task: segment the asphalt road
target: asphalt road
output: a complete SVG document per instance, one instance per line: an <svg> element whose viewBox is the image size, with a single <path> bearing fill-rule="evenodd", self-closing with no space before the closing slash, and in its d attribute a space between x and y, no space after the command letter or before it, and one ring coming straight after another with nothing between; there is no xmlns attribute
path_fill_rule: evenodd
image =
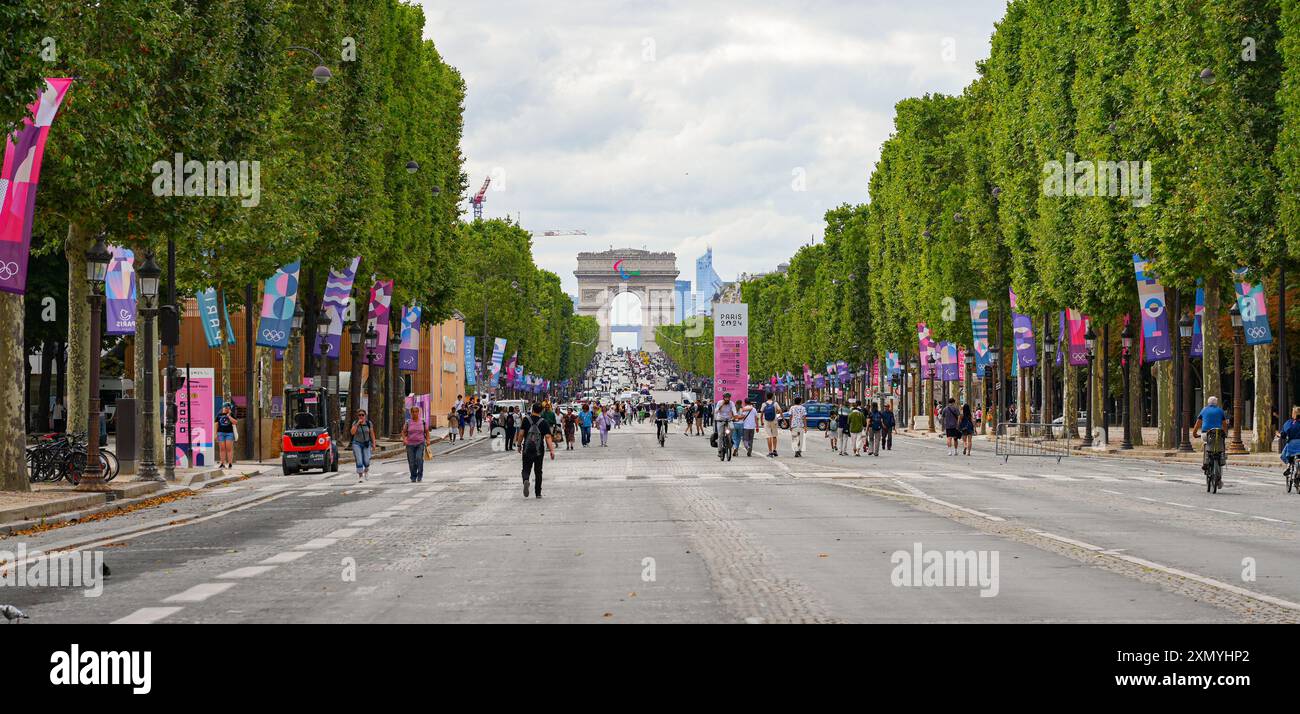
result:
<svg viewBox="0 0 1300 714"><path fill-rule="evenodd" d="M544 499L522 497L517 453L493 451L486 440L427 464L424 484L409 483L403 459L377 464L368 483L357 484L355 474L262 476L117 518L0 540L0 551L55 549L72 544L102 555L112 571L99 597L84 597L84 587L0 587L0 601L25 609L34 624L60 622L1240 622L1300 621L1299 495L1285 494L1280 470L1228 469L1224 492L1207 495L1197 467L1077 457L1062 462L1024 457L1002 463L981 440L973 457L948 457L941 441L900 437L882 457L835 455L820 434L811 434L804 458L794 459L783 434L780 459L741 455L722 463L703 437L684 436L677 425L662 449L649 425L613 431L609 446L562 451L545 463Z"/></svg>

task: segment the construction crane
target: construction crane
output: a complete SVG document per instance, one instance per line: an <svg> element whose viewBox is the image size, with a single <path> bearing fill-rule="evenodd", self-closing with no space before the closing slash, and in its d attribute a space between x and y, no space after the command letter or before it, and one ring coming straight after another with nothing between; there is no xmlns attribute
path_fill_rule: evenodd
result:
<svg viewBox="0 0 1300 714"><path fill-rule="evenodd" d="M482 186L476 194L472 197L471 202L473 209L473 215L476 220L482 218L482 207L486 197L486 193L489 187L492 178L489 175L485 180Z"/></svg>
<svg viewBox="0 0 1300 714"><path fill-rule="evenodd" d="M587 234L584 230L548 230L543 232L542 236L546 237L565 236L573 235L574 236L586 236Z"/></svg>

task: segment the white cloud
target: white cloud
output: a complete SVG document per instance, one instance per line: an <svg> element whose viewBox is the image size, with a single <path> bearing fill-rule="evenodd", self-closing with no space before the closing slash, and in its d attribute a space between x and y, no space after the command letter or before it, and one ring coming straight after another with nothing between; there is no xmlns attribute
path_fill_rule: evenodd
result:
<svg viewBox="0 0 1300 714"><path fill-rule="evenodd" d="M993 25L1005 11L1005 0L947 0L927 2L845 2L763 3L720 0L646 3L620 0L564 2L495 2L477 5L425 0L426 30L446 60L459 68L468 84L464 148L472 187L494 170L504 170L507 190L489 193L484 213L488 217L519 214L530 230L584 229L586 239L537 237L534 253L540 265L559 274L567 291L574 292L575 252L612 245L676 251L683 279L694 279L694 259L711 244L718 273L727 280L742 272L769 271L822 231L824 211L843 203L864 202L869 174L892 127L893 105L901 99L930 92L958 93L975 75L975 61L986 56ZM793 190L794 170L802 171L804 191Z"/></svg>

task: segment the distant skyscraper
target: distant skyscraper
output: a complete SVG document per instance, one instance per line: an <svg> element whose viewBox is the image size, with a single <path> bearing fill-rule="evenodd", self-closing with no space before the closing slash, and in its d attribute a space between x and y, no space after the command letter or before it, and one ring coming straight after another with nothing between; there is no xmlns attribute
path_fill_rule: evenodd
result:
<svg viewBox="0 0 1300 714"><path fill-rule="evenodd" d="M675 300L674 315L674 320L675 324L681 324L687 315L694 314L694 302L691 290L692 283L688 280L677 280L675 283L674 296Z"/></svg>
<svg viewBox="0 0 1300 714"><path fill-rule="evenodd" d="M701 313L708 312L714 295L721 291L724 283L713 268L712 251L710 246L704 255L696 260L696 279L695 283L696 297L696 303Z"/></svg>

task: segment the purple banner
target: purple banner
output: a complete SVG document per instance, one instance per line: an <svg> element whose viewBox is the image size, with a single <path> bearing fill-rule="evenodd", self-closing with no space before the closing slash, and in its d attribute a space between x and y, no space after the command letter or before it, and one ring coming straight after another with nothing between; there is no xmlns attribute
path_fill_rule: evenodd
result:
<svg viewBox="0 0 1300 714"><path fill-rule="evenodd" d="M136 287L133 250L117 246L109 246L111 257L105 281L106 311L106 335L122 335L135 334L136 328L135 312L136 308Z"/></svg>
<svg viewBox="0 0 1300 714"><path fill-rule="evenodd" d="M1154 362L1172 359L1168 320L1164 289L1148 268L1149 262L1134 253L1133 260L1141 311L1143 335L1143 357L1146 362Z"/></svg>
<svg viewBox="0 0 1300 714"><path fill-rule="evenodd" d="M373 366L384 366L386 362L386 355L390 326L391 303L394 284L392 280L384 281L376 281L371 290L367 329L374 329L379 336L373 358L367 363Z"/></svg>
<svg viewBox="0 0 1300 714"><path fill-rule="evenodd" d="M1017 297L1013 289L1009 293L1013 327L1013 337L1017 358L1017 363L1020 368L1031 368L1037 365L1036 345L1032 321L1029 316L1017 313Z"/></svg>
<svg viewBox="0 0 1300 714"><path fill-rule="evenodd" d="M0 290L25 295L32 224L43 156L49 129L72 81L68 78L47 78L44 92L28 106L28 116L24 117L22 126L6 139L3 162L0 166Z"/></svg>
<svg viewBox="0 0 1300 714"><path fill-rule="evenodd" d="M318 326L317 340L314 349L314 354L318 356L324 355L336 359L340 354L344 317L360 261L360 256L351 260L350 267L337 271L331 270L326 283L322 305L329 315L330 321L328 326Z"/></svg>
<svg viewBox="0 0 1300 714"><path fill-rule="evenodd" d="M1199 286L1202 280L1198 279L1198 286L1195 300L1193 333L1189 356L1196 358L1203 357L1204 349L1204 343L1203 322L1205 310L1205 295L1204 288Z"/></svg>

